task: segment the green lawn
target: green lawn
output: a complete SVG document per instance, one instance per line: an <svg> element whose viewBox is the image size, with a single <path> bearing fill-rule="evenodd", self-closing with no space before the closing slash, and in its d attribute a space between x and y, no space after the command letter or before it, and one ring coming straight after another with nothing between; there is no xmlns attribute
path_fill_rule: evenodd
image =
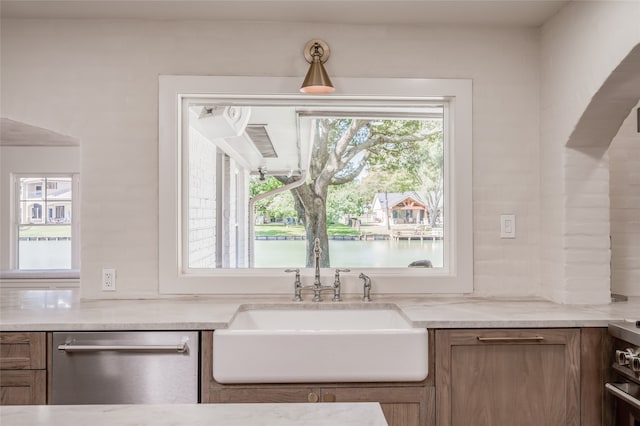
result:
<svg viewBox="0 0 640 426"><path fill-rule="evenodd" d="M19 236L20 238L25 237L71 237L71 225L59 225L57 226L20 226Z"/></svg>
<svg viewBox="0 0 640 426"><path fill-rule="evenodd" d="M270 223L272 224L256 225L255 230L255 235L260 236L305 236L305 228L301 225L292 225L286 226L281 223ZM359 236L362 232L354 228L341 224L330 224L328 227L328 232L329 236Z"/></svg>

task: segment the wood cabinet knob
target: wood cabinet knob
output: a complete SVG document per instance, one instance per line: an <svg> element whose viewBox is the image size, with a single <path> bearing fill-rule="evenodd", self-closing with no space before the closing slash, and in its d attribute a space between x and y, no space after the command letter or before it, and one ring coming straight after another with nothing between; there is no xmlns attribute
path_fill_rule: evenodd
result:
<svg viewBox="0 0 640 426"><path fill-rule="evenodd" d="M326 393L324 394L323 395L323 401L326 402L336 402L336 395L331 393Z"/></svg>
<svg viewBox="0 0 640 426"><path fill-rule="evenodd" d="M310 392L308 395L308 402L313 403L315 403L319 401L319 397L317 393L313 392Z"/></svg>

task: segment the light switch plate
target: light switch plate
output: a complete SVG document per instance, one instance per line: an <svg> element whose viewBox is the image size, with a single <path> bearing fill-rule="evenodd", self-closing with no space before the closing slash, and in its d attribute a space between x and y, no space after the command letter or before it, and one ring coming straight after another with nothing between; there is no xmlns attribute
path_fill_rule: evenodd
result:
<svg viewBox="0 0 640 426"><path fill-rule="evenodd" d="M506 215L500 215L500 238L515 238L516 234L516 230L515 215L511 214Z"/></svg>

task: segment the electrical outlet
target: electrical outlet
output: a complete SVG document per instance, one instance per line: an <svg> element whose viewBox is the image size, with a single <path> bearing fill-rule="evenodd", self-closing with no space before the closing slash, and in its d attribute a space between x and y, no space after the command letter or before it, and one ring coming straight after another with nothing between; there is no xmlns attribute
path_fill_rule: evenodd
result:
<svg viewBox="0 0 640 426"><path fill-rule="evenodd" d="M102 270L102 291L116 291L116 270L111 268L106 268Z"/></svg>

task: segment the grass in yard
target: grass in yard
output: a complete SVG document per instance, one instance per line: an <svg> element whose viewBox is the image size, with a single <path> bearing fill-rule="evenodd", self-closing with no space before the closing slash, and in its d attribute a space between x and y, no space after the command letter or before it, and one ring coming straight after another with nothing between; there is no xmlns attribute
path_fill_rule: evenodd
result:
<svg viewBox="0 0 640 426"><path fill-rule="evenodd" d="M357 236L361 235L361 231L356 228L351 227L343 224L332 224L328 226L328 236Z"/></svg>
<svg viewBox="0 0 640 426"><path fill-rule="evenodd" d="M58 226L21 226L19 232L19 238L28 237L71 237L71 225L60 225Z"/></svg>
<svg viewBox="0 0 640 426"><path fill-rule="evenodd" d="M281 223L272 223L274 224L255 225L255 235L260 236L305 236L305 230L304 226L296 225L292 225L286 226Z"/></svg>
<svg viewBox="0 0 640 426"><path fill-rule="evenodd" d="M281 223L270 223L272 224L256 225L255 228L255 235L260 236L305 236L305 228L301 225L292 225L286 226ZM330 224L328 227L328 232L329 236L357 236L361 234L360 230L341 224Z"/></svg>

